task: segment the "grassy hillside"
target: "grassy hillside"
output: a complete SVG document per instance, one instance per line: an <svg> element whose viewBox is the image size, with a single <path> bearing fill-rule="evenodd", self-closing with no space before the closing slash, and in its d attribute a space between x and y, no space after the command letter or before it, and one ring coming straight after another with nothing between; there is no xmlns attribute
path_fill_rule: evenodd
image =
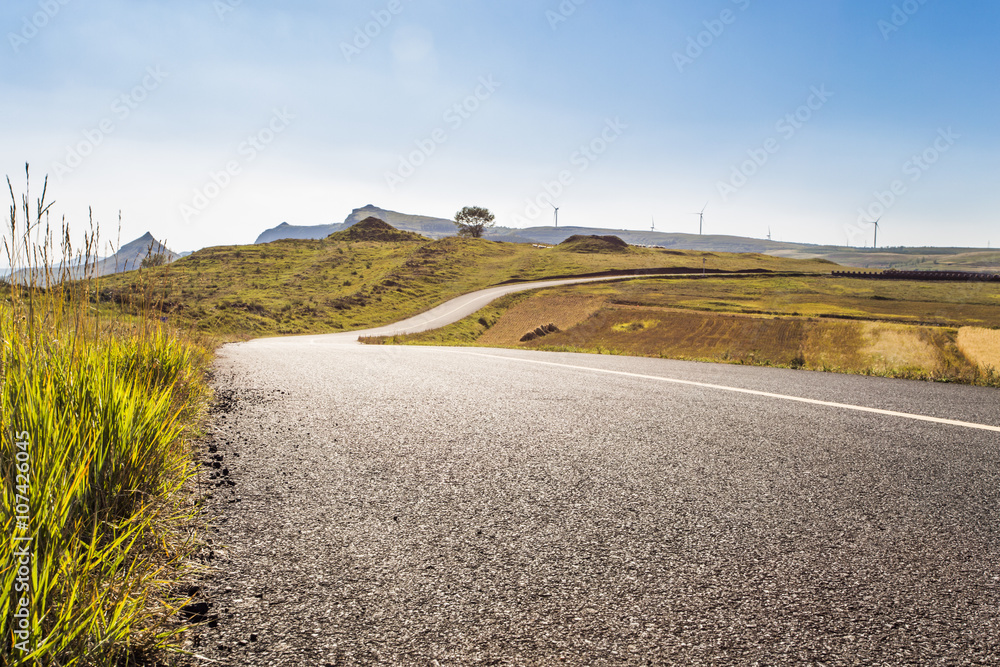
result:
<svg viewBox="0 0 1000 667"><path fill-rule="evenodd" d="M1000 386L1000 285L979 283L874 282L821 276L774 276L656 278L545 289L508 297L449 327L421 334L368 340L372 343L470 345L636 355L813 369L900 377L946 380Z"/></svg>
<svg viewBox="0 0 1000 667"><path fill-rule="evenodd" d="M735 255L633 248L625 253L578 253L477 239L449 238L433 241L415 238L397 241L354 240L343 231L323 240L284 240L262 245L207 248L166 267L146 270L139 275L117 276L105 282L101 299L134 304L141 292L154 301L170 321L206 332L238 337L343 331L390 323L423 311L459 295L510 280L528 280L620 269L682 267L715 270L757 270L828 273L835 267L821 261L798 261L759 255Z"/></svg>

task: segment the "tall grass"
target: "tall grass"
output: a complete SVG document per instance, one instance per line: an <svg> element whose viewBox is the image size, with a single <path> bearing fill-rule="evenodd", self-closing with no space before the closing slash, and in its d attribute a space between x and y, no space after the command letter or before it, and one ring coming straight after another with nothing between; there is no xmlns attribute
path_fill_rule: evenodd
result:
<svg viewBox="0 0 1000 667"><path fill-rule="evenodd" d="M0 298L0 661L4 665L126 665L139 663L174 644L181 629L174 614L184 601L175 588L193 544L187 523L195 511L184 488L194 473L187 446L207 395L201 374L208 353L142 318L102 317L95 307L99 285L94 270L98 235L93 225L75 254L65 220L60 227L58 251L54 241L45 189L33 206L27 192L18 200L8 178L12 202L5 251L12 270Z"/></svg>

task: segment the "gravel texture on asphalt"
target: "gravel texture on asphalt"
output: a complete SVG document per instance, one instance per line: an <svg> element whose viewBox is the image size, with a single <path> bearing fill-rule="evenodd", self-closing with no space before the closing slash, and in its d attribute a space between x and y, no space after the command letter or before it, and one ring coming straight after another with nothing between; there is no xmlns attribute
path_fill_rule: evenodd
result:
<svg viewBox="0 0 1000 667"><path fill-rule="evenodd" d="M370 664L441 665L1000 664L1000 434L636 378L522 363L529 359L679 378L1000 426L1000 395L992 390L806 372L643 359L510 351L344 345L343 340L303 337L225 346L216 363L217 412L206 443L204 481L213 486L204 511L213 523L214 569L202 585L215 624L193 632L194 663L259 666Z"/></svg>

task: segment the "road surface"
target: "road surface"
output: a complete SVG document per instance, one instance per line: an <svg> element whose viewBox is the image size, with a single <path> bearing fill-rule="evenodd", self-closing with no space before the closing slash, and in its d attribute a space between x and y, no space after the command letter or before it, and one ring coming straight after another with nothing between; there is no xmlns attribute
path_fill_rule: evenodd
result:
<svg viewBox="0 0 1000 667"><path fill-rule="evenodd" d="M215 372L219 406L208 444L219 461L206 511L215 519L216 574L204 586L219 624L199 632L193 664L266 665L412 664L428 665L1000 664L1000 402L994 390L785 370L646 359L506 350L362 346L341 335L258 340L222 348Z"/></svg>

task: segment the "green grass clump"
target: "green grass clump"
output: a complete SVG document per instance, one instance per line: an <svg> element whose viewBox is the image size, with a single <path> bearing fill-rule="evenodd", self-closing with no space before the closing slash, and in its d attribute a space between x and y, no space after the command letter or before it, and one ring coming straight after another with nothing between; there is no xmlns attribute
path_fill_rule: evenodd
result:
<svg viewBox="0 0 1000 667"><path fill-rule="evenodd" d="M12 240L24 234L24 247L8 242L7 253L13 267L28 265L25 281L8 283L0 300L0 522L0 665L136 665L175 643L182 628L175 615L185 601L177 586L194 543L187 524L196 510L184 488L195 470L187 446L208 394L201 374L209 354L153 325L135 326L124 320L109 322L94 316L90 304L98 287L91 280L68 282L44 269L14 206L11 211ZM39 224L45 209L40 201L34 225Z"/></svg>

